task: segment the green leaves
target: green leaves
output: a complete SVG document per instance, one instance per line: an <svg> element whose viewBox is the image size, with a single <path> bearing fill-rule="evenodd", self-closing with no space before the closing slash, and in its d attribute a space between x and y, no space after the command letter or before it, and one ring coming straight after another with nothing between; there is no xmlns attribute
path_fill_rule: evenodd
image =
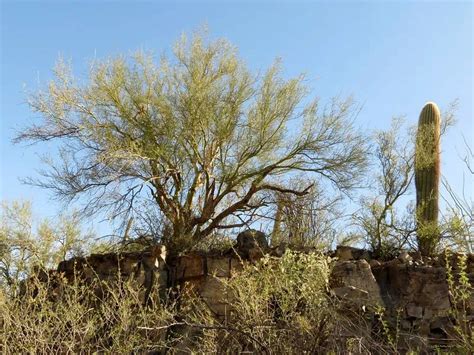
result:
<svg viewBox="0 0 474 355"><path fill-rule="evenodd" d="M3 202L1 207L0 242L0 283L15 288L16 283L32 272L34 268L46 269L55 268L59 262L74 255L79 255L87 249L90 236L81 232L77 215L60 216L54 225L46 219L38 223L33 219L30 203L14 201L10 203Z"/></svg>
<svg viewBox="0 0 474 355"><path fill-rule="evenodd" d="M356 186L365 164L365 140L352 124L354 109L350 100L333 100L327 109L319 111L317 102L304 98L309 91L303 82L303 76L285 79L278 61L262 75L252 73L238 55L237 49L225 40L211 40L200 32L189 39L184 36L175 44L172 57L163 56L158 63L151 54L140 52L131 56L122 56L92 63L88 81L80 82L74 79L69 66L61 62L57 65L56 77L46 91L32 97L30 105L43 116L42 124L29 128L19 135L18 140L42 141L56 139L60 142L61 158L52 164L37 184L53 190L57 197L70 201L83 200L86 213L107 212L112 219L139 213L136 207L153 205L173 227L171 239L190 238L197 241L208 235L218 226L225 226L225 219L260 208L264 203L255 203L255 197L267 189L275 178L287 177L295 172L327 178L338 188L347 190Z"/></svg>

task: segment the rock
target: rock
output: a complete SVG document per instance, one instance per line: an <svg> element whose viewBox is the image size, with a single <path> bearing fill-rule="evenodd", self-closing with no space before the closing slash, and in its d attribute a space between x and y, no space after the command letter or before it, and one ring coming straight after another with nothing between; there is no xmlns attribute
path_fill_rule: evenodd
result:
<svg viewBox="0 0 474 355"><path fill-rule="evenodd" d="M166 261L167 251L166 247L165 245L157 244L150 248L151 250L152 255L153 255L159 258L160 263Z"/></svg>
<svg viewBox="0 0 474 355"><path fill-rule="evenodd" d="M374 268L379 267L383 264L380 261L373 259L369 261L369 264L371 268Z"/></svg>
<svg viewBox="0 0 474 355"><path fill-rule="evenodd" d="M133 258L121 258L119 262L119 268L122 275L127 275L127 276L135 272L139 266L139 260L138 256Z"/></svg>
<svg viewBox="0 0 474 355"><path fill-rule="evenodd" d="M410 321L403 319L400 322L400 328L405 331L411 330L413 326L411 321Z"/></svg>
<svg viewBox="0 0 474 355"><path fill-rule="evenodd" d="M270 252L271 257L272 256L279 257L283 256L286 251L288 247L286 243L282 243L277 246L272 248Z"/></svg>
<svg viewBox="0 0 474 355"><path fill-rule="evenodd" d="M446 277L445 269L441 267L423 266L419 266L404 264L397 259L396 263L391 261L384 264L382 268L377 268L372 270L382 292L382 297L387 308L395 310L406 306L407 316L416 319L427 319L448 314L451 307Z"/></svg>
<svg viewBox="0 0 474 355"><path fill-rule="evenodd" d="M429 308L425 308L423 314L423 319L429 319L433 318L433 311Z"/></svg>
<svg viewBox="0 0 474 355"><path fill-rule="evenodd" d="M245 231L238 234L237 239L237 248L244 249L257 246L263 249L267 250L269 246L268 245L267 236L263 232L251 229Z"/></svg>
<svg viewBox="0 0 474 355"><path fill-rule="evenodd" d="M413 318L419 319L423 318L423 308L413 303L410 303L405 307L406 311L408 317Z"/></svg>
<svg viewBox="0 0 474 355"><path fill-rule="evenodd" d="M80 257L76 257L71 259L62 261L58 264L57 271L61 273L64 273L66 276L72 274L76 271L82 270L84 265L87 263L86 258Z"/></svg>
<svg viewBox="0 0 474 355"><path fill-rule="evenodd" d="M102 276L106 277L110 276L114 276L118 274L119 267L119 263L120 255L113 253L108 253L106 254L93 254L87 258L87 262L90 266L100 277Z"/></svg>
<svg viewBox="0 0 474 355"><path fill-rule="evenodd" d="M408 252L404 251L405 252L401 252L398 257L398 260L403 263L409 263L413 261L413 259Z"/></svg>
<svg viewBox="0 0 474 355"><path fill-rule="evenodd" d="M422 256L420 252L418 251L413 251L415 252L410 252L409 254L412 258L414 261L421 262L422 260Z"/></svg>
<svg viewBox="0 0 474 355"><path fill-rule="evenodd" d="M339 287L331 289L335 296L342 300L345 304L351 303L357 306L362 306L366 305L370 302L369 299L369 294L367 291L357 288L353 286L345 286Z"/></svg>
<svg viewBox="0 0 474 355"><path fill-rule="evenodd" d="M401 330L399 345L420 349L421 353L427 348L427 344L445 346L457 336L453 328L456 324L451 312L454 306L446 278L446 257L423 259L420 254L403 252L395 259L383 262L371 258L370 253L364 250L350 247L338 247L333 256L339 259L331 260L330 293L340 300L340 312L352 322L352 329L344 329L348 336L354 336L354 328L362 334L378 331L373 309L381 305L384 309L384 318L391 327L398 324ZM21 284L22 294L34 297L38 290L36 282L47 282L51 290L50 300L62 298L61 281L63 276L68 280L78 278L86 284L98 279L105 282L128 281L139 290L140 299L145 303L150 300L163 300L168 295L166 286L178 286L182 297L198 295L219 321L230 318L235 310L230 310L229 305L233 296L225 286L225 280L240 272L244 266L268 253L276 258L284 254L286 245L269 248L265 234L254 230L248 230L238 235L236 245L237 255L234 251L213 256L196 254L177 256L166 264L166 249L158 244L141 251L115 254L92 255L86 258L79 257L59 263L58 270L47 273L38 269L36 277L23 280ZM462 305L461 311L466 311L466 321L474 323L474 293L471 289L471 294ZM470 284L474 286L474 255L467 255L466 273ZM458 280L460 268L458 259L460 255L448 256L448 262L453 266L454 280ZM108 294L98 287L93 289L99 301Z"/></svg>
<svg viewBox="0 0 474 355"><path fill-rule="evenodd" d="M371 259L370 254L367 250L352 247L348 246L338 246L334 254L334 257L336 257L341 261L358 260L362 259L369 260Z"/></svg>
<svg viewBox="0 0 474 355"><path fill-rule="evenodd" d="M200 288L200 295L204 301L208 306L213 313L217 316L223 317L228 316L230 310L229 306L227 302L227 294L225 290L225 285L222 278L211 276L207 276L203 281Z"/></svg>
<svg viewBox="0 0 474 355"><path fill-rule="evenodd" d="M183 280L187 280L203 276L205 276L205 258L200 255L192 254L190 255L186 255L179 258L175 269L176 271L176 281L180 282Z"/></svg>
<svg viewBox="0 0 474 355"><path fill-rule="evenodd" d="M231 259L228 257L208 257L206 258L207 266L207 274L219 277L225 277L227 278L231 276Z"/></svg>
<svg viewBox="0 0 474 355"><path fill-rule="evenodd" d="M437 317L432 320L429 324L429 336L432 338L443 339L454 339L457 335L453 321L449 316L443 316L441 317Z"/></svg>
<svg viewBox="0 0 474 355"><path fill-rule="evenodd" d="M338 261L333 268L330 277L330 288L333 289L350 286L368 293L368 304L375 305L383 305L379 287L372 273L371 268L367 261L362 259L363 260L345 261Z"/></svg>
<svg viewBox="0 0 474 355"><path fill-rule="evenodd" d="M244 263L241 259L233 257L230 262L230 272L231 276L241 271L244 267Z"/></svg>
<svg viewBox="0 0 474 355"><path fill-rule="evenodd" d="M237 237L237 243L235 247L240 256L246 259L251 261L255 261L262 257L265 253L269 251L269 247L267 237L263 232L251 229L245 231L240 233Z"/></svg>

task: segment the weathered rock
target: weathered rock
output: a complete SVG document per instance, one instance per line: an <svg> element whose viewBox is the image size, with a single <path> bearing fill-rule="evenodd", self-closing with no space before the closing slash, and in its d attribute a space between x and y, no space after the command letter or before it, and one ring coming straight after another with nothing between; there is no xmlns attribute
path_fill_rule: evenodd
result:
<svg viewBox="0 0 474 355"><path fill-rule="evenodd" d="M269 251L268 238L263 232L251 229L245 231L238 234L237 239L236 249L240 256L241 256L245 259L252 261L256 261Z"/></svg>
<svg viewBox="0 0 474 355"><path fill-rule="evenodd" d="M206 258L207 264L207 273L214 276L221 277L225 277L227 278L231 276L231 258L229 257L208 257Z"/></svg>
<svg viewBox="0 0 474 355"><path fill-rule="evenodd" d="M413 261L413 259L411 255L408 252L404 251L405 252L401 252L398 257L398 260L403 263L409 263Z"/></svg>
<svg viewBox="0 0 474 355"><path fill-rule="evenodd" d="M205 259L202 255L192 254L190 255L186 255L179 258L175 268L175 272L176 274L175 278L178 280L187 280L204 276L206 274L205 265Z"/></svg>
<svg viewBox="0 0 474 355"><path fill-rule="evenodd" d="M201 297L215 315L219 317L223 317L228 316L230 309L227 301L227 297L225 288L225 284L221 278L212 276L207 276L201 286L200 295Z"/></svg>
<svg viewBox="0 0 474 355"><path fill-rule="evenodd" d="M230 263L231 265L230 270L230 274L231 276L241 271L244 267L244 261L238 258L232 257Z"/></svg>
<svg viewBox="0 0 474 355"><path fill-rule="evenodd" d="M333 257L337 258L341 261L358 260L362 259L369 260L371 259L369 251L362 249L352 247L348 246L338 246L335 251Z"/></svg>
<svg viewBox="0 0 474 355"><path fill-rule="evenodd" d="M166 248L162 245L153 245L140 252L109 253L105 254L93 254L86 258L75 258L61 262L58 266L57 272L70 281L78 278L87 283L93 284L94 281L114 282L119 281L130 281L138 288L140 296L143 302L148 302L150 295L155 286L159 293L163 295L167 284L167 275L165 262L166 254ZM103 297L104 293L101 286L95 283L94 293L99 297Z"/></svg>
<svg viewBox="0 0 474 355"><path fill-rule="evenodd" d="M358 309L367 305L370 303L370 296L368 292L364 290L357 288L353 286L344 286L340 287L336 287L331 290L334 295L343 302L345 308L351 308L354 306Z"/></svg>
<svg viewBox="0 0 474 355"><path fill-rule="evenodd" d="M418 267L414 265L408 265L395 262L387 262L381 267L372 270L382 292L382 296L387 307L396 309L407 304L411 303L432 309L436 313L442 313L446 311L450 308L448 289L446 281L446 276L444 268L438 268L426 266Z"/></svg>
<svg viewBox="0 0 474 355"><path fill-rule="evenodd" d="M369 261L369 264L371 268L374 268L379 267L383 264L380 261L373 259Z"/></svg>
<svg viewBox="0 0 474 355"><path fill-rule="evenodd" d="M334 261L330 277L330 292L341 301L342 311L349 309L345 316L357 315L352 323L356 327L368 327L364 331L373 332L374 307L382 306L385 310L383 315L389 324L398 324L403 331L401 343L424 349L428 343L443 346L455 337L451 312L456 305L452 303L454 294L449 290L447 279L446 258L457 281L460 268L459 255L427 259L415 253L402 252L396 259L385 262L371 259L369 253L355 248L339 247L335 254L339 260ZM166 250L161 246L151 247L141 252L116 254L92 255L87 258L76 258L60 263L57 272L39 272L36 279L24 283L25 293L34 295L36 282L46 282L54 286L54 280L63 276L70 280L77 278L87 283L96 279L109 282L120 280L133 282L140 291L140 299L145 302L158 294L154 293L157 288L162 299L168 286L178 286L183 295L190 294L199 296L219 320L229 316L229 296L225 287L225 280L241 271L245 264L253 262L267 253L279 257L279 252L269 248L264 233L250 230L240 234L236 245L237 253L226 253L216 256L193 254L177 257L170 268L165 264ZM467 312L465 319L474 323L474 293L471 288L471 294L460 310ZM474 287L474 257L467 255L466 262L467 281ZM58 286L51 294L52 300L61 296L61 290ZM104 296L104 291L98 287L95 291L99 299Z"/></svg>
<svg viewBox="0 0 474 355"><path fill-rule="evenodd" d="M279 257L283 256L288 248L288 245L285 243L281 243L277 246L272 248L270 252L271 257L272 256Z"/></svg>
<svg viewBox="0 0 474 355"><path fill-rule="evenodd" d="M372 273L370 266L366 260L362 259L363 260L347 261L338 261L333 268L330 277L330 288L334 289L342 287L352 287L368 293L367 301L367 305L381 305L383 304L380 292L380 289Z"/></svg>
<svg viewBox="0 0 474 355"><path fill-rule="evenodd" d="M406 308L406 313L409 318L414 318L419 319L423 318L423 307L417 305L413 303L410 303L406 305L405 310Z"/></svg>

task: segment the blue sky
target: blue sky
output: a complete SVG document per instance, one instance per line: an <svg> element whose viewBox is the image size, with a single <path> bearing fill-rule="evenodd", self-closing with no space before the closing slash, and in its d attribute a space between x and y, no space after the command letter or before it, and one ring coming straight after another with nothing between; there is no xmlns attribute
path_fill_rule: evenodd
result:
<svg viewBox="0 0 474 355"><path fill-rule="evenodd" d="M77 75L85 75L88 63L95 57L102 58L139 49L154 50L157 54L169 49L182 32L189 32L206 24L212 37L225 37L239 47L241 57L255 70L264 70L277 56L282 58L286 76L307 73L308 83L323 100L336 95L352 95L364 106L357 120L364 129L387 128L392 116L405 115L408 122L414 124L425 101L436 101L442 109L455 99L459 99L458 123L443 140L442 166L444 175L459 191L462 186L462 165L459 157L464 151L462 140L463 134L474 147L473 97L473 2L415 2L411 1L383 2L250 1L174 2L99 1L93 2L27 2L1 1L1 101L0 200L26 199L34 202L35 211L42 216L55 216L62 207L50 198L49 192L20 184L19 178L33 175L41 167L38 153L44 153L49 147L17 145L10 143L16 130L37 119L25 103L25 91L38 89L38 80L44 84L51 76L51 69L59 55L72 60ZM467 192L473 196L473 178L466 181Z"/></svg>

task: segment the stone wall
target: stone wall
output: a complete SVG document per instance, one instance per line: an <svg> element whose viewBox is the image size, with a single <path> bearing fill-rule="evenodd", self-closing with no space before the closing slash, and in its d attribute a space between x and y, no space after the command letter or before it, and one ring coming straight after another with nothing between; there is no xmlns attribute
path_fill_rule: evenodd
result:
<svg viewBox="0 0 474 355"><path fill-rule="evenodd" d="M168 269L166 265L166 248L161 245L155 245L138 252L95 254L85 257L76 257L59 263L57 270L51 270L47 273L41 270L37 274L35 278L31 278L22 284L21 293L35 295L37 291L36 282L48 283L49 297L53 299L62 294L62 277L69 282L77 280L92 287L95 294L100 297L107 289L102 286L102 282L133 282L140 291L140 299L143 304L147 303L150 297L161 298L165 297L165 293L168 286ZM152 293L156 290L156 294Z"/></svg>
<svg viewBox="0 0 474 355"><path fill-rule="evenodd" d="M431 258L423 258L417 253L402 252L398 258L384 262L372 260L367 253L363 254L357 249L344 247L338 249L334 255L338 258L334 266L331 277L331 287L333 292L344 301L356 306L362 306L383 307L386 319L393 323L397 322L401 337L405 338L407 344L413 345L419 342L427 342L433 345L446 345L450 342L455 341L456 335L453 329L455 322L452 312L457 307L462 306L471 325L474 326L474 293L472 292L474 284L474 255L467 255L466 271L471 287L470 298L462 305L457 303L451 291L448 286L446 260L452 268L451 274L456 281L459 268L459 260L460 254L442 255Z"/></svg>
<svg viewBox="0 0 474 355"><path fill-rule="evenodd" d="M401 253L398 258L384 262L370 259L370 253L353 248L341 247L332 255L334 260L330 281L330 292L332 296L341 300L341 313L351 309L356 321L360 314L364 313L365 326L370 329L377 322L371 322L378 311L384 309L384 316L390 322L397 323L401 334L405 338L407 345L422 341L443 345L453 338L451 312L454 306L452 295L448 288L445 257L429 258L424 259L415 253ZM172 267L166 264L166 252L163 246L158 245L141 252L116 254L92 255L87 258L75 258L61 263L57 271L69 279L80 277L86 282L93 279L108 280L133 280L143 289L141 302L146 303L150 296L165 297L165 292L168 288L179 286L181 292L199 295L218 319L229 315L222 280L230 277L241 270L244 264L254 262L266 252L278 255L283 251L270 250L267 246L252 245L243 247L242 243L236 249L220 255L191 254L175 258ZM467 270L470 283L474 286L474 255L468 255ZM466 305L468 321L474 322L474 294L472 294ZM457 255L452 255L450 263L456 272L457 264ZM158 294L153 294L153 290L158 290Z"/></svg>

